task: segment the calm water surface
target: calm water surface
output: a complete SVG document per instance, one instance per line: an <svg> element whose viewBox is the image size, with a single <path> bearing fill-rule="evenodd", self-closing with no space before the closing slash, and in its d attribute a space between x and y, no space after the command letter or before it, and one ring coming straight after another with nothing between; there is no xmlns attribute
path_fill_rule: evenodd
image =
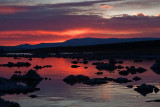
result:
<svg viewBox="0 0 160 107"><path fill-rule="evenodd" d="M159 107L160 103L153 102L151 103L145 101L151 100L160 99L160 92L156 94L155 93L149 94L145 97L136 92L132 89L125 87L128 85L140 85L143 83L151 84L156 86L160 88L160 75L150 70L150 66L156 61L152 60L145 60L142 62L135 63L131 60L124 60L123 66L131 66L133 65L137 67L143 67L149 70L141 74L122 76L119 75L117 69L113 72L105 71L101 71L105 74L98 76L94 73L99 72L92 63L98 61L91 61L87 64L77 64L82 67L76 68L71 68L71 62L74 59L54 58L47 58L43 59L39 58L34 58L30 61L25 58L16 59L12 58L4 58L0 58L0 64L4 64L9 62L30 62L32 65L29 67L21 67L19 68L15 67L11 68L5 67L0 67L0 77L10 78L12 74L13 76L15 70L22 71L22 74L31 69L36 65L50 65L54 66L50 68L46 68L36 71L43 77L48 77L53 80L43 80L36 86L42 90L36 92L25 95L22 94L18 95L8 95L2 96L3 99L11 101L14 101L18 103L23 107L134 107L138 106L145 107ZM142 80L126 84L119 84L112 82L103 85L95 86L90 86L82 84L76 84L72 86L63 82L62 79L71 74L76 75L81 74L91 77L89 78L100 77L105 77L105 76L114 78L121 77L126 77L131 80L133 77L138 76L142 78ZM27 96L33 94L39 96L33 99ZM104 60L103 62L108 62L108 60ZM85 69L86 65L89 69Z"/></svg>

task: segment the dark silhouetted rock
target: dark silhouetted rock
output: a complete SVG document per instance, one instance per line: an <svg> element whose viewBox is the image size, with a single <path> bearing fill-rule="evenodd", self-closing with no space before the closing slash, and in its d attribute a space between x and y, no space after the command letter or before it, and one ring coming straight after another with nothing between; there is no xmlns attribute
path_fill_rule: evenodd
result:
<svg viewBox="0 0 160 107"><path fill-rule="evenodd" d="M84 67L86 69L89 67Z"/></svg>
<svg viewBox="0 0 160 107"><path fill-rule="evenodd" d="M34 70L30 70L24 75L19 75L15 74L12 76L11 77L12 80L23 80L21 81L26 80L42 80L43 78Z"/></svg>
<svg viewBox="0 0 160 107"><path fill-rule="evenodd" d="M78 64L78 61L73 61L70 63L77 64Z"/></svg>
<svg viewBox="0 0 160 107"><path fill-rule="evenodd" d="M135 66L129 66L131 67L126 66L125 69L126 67L127 71L129 71L131 74L142 73L148 70L146 70L146 69L141 67L135 68Z"/></svg>
<svg viewBox="0 0 160 107"><path fill-rule="evenodd" d="M33 67L33 68L37 69L35 70L41 69L44 67L42 66L35 65L37 66Z"/></svg>
<svg viewBox="0 0 160 107"><path fill-rule="evenodd" d="M104 74L102 73L104 72L98 72L94 74L100 75Z"/></svg>
<svg viewBox="0 0 160 107"><path fill-rule="evenodd" d="M63 79L63 81L71 85L75 85L74 84L83 82L90 79L88 76L81 75L73 76L75 75L71 75Z"/></svg>
<svg viewBox="0 0 160 107"><path fill-rule="evenodd" d="M21 94L19 93L27 94L27 93L36 91L41 90L39 88L35 88L26 86L20 85L13 81L8 79L2 78L0 78L0 93L1 95L10 94Z"/></svg>
<svg viewBox="0 0 160 107"><path fill-rule="evenodd" d="M83 64L88 64L88 61L87 60L83 60Z"/></svg>
<svg viewBox="0 0 160 107"><path fill-rule="evenodd" d="M95 63L93 64L97 66L95 67L99 70L105 70L112 71L116 69L118 69L116 68L118 67L113 64L106 63L100 62L102 63Z"/></svg>
<svg viewBox="0 0 160 107"><path fill-rule="evenodd" d="M36 98L38 96L36 95L31 95L28 97L32 98Z"/></svg>
<svg viewBox="0 0 160 107"><path fill-rule="evenodd" d="M136 76L136 77L133 78L133 80L137 81L142 79L140 78Z"/></svg>
<svg viewBox="0 0 160 107"><path fill-rule="evenodd" d="M73 65L70 67L75 68L81 67L77 65Z"/></svg>
<svg viewBox="0 0 160 107"><path fill-rule="evenodd" d="M8 62L8 64L1 64L0 66L15 67L29 67L31 64L28 62L19 62L15 63L11 62Z"/></svg>
<svg viewBox="0 0 160 107"><path fill-rule="evenodd" d="M123 78L119 77L121 78L117 78L116 77L115 82L120 83L126 83L131 82L133 81L126 79L128 78Z"/></svg>
<svg viewBox="0 0 160 107"><path fill-rule="evenodd" d="M13 73L21 73L21 71L16 71Z"/></svg>
<svg viewBox="0 0 160 107"><path fill-rule="evenodd" d="M156 63L151 66L150 69L152 69L155 73L160 74L160 61L158 60L157 59Z"/></svg>
<svg viewBox="0 0 160 107"><path fill-rule="evenodd" d="M95 79L90 79L84 82L84 84L91 85L97 85L109 83L103 78L93 78Z"/></svg>
<svg viewBox="0 0 160 107"><path fill-rule="evenodd" d="M133 88L133 85L127 85L128 88Z"/></svg>
<svg viewBox="0 0 160 107"><path fill-rule="evenodd" d="M120 65L118 65L117 68L119 69L123 69L124 67Z"/></svg>
<svg viewBox="0 0 160 107"><path fill-rule="evenodd" d="M156 87L151 85L141 84L143 85L137 86L137 88L133 89L142 95L145 96L150 93L153 93L154 89L159 90L155 92L158 92L160 90Z"/></svg>
<svg viewBox="0 0 160 107"><path fill-rule="evenodd" d="M20 105L18 103L14 102L6 101L0 98L0 107L20 107Z"/></svg>
<svg viewBox="0 0 160 107"><path fill-rule="evenodd" d="M115 81L115 79L113 78L104 77L105 80L108 81Z"/></svg>
<svg viewBox="0 0 160 107"><path fill-rule="evenodd" d="M125 76L129 74L130 72L126 70L122 71L119 72L120 75L124 75Z"/></svg>
<svg viewBox="0 0 160 107"><path fill-rule="evenodd" d="M156 99L158 100L154 100L146 101L147 102L160 102L160 99Z"/></svg>

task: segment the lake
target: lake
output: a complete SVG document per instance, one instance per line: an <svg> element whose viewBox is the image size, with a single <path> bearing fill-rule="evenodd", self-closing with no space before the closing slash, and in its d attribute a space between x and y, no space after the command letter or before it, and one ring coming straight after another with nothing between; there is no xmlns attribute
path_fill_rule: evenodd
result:
<svg viewBox="0 0 160 107"><path fill-rule="evenodd" d="M7 95L0 97L9 101L13 101L19 103L23 107L134 107L138 106L145 107L156 107L160 106L160 103L156 102L145 102L151 100L160 99L160 93L155 93L147 94L147 96L143 96L132 89L134 88L127 88L126 85L131 85L135 86L140 85L144 83L154 85L160 88L160 75L153 72L150 68L155 62L155 60L143 60L143 62L134 62L130 59L124 59L123 58L124 63L119 65L125 66L129 66L142 67L147 69L147 71L143 73L139 74L123 76L119 75L119 71L115 70L111 72L111 71L102 70L103 75L98 75L94 73L99 72L92 63L95 62L108 62L107 59L100 61L91 61L87 64L81 64L83 63L77 64L81 67L77 68L71 68L72 63L70 63L76 59L62 58L56 58L52 57L46 58L32 58L32 60L28 60L27 58L21 58L15 59L12 57L0 57L0 64L5 64L9 62L28 62L32 65L29 67L0 67L0 76L2 77L9 78L13 75L15 71L22 71L22 74L26 73L28 70L33 69L34 66L39 65L41 66L46 65L51 65L54 67L45 68L38 70L37 73L44 77L51 78L51 80L42 80L37 86L41 90L35 92L24 95L22 94L16 95ZM138 81L134 81L130 83L119 84L114 82L110 82L106 84L101 85L89 86L91 85L79 84L71 85L64 83L62 79L70 75L78 75L80 74L85 75L91 78L99 77L112 77L110 78L125 77L131 79L136 76L140 77L143 79ZM30 95L38 95L34 98L27 97ZM89 67L86 69L83 67Z"/></svg>

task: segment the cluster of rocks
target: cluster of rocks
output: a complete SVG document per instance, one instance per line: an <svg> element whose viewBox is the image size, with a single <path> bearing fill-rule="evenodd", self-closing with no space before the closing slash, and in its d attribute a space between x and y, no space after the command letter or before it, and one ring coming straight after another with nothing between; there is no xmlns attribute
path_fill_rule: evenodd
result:
<svg viewBox="0 0 160 107"><path fill-rule="evenodd" d="M142 73L148 70L146 70L146 69L141 67L135 68L135 66L129 66L131 67L126 66L126 68L125 66L126 70L120 71L119 74L122 75L127 76L125 75L131 74Z"/></svg>
<svg viewBox="0 0 160 107"><path fill-rule="evenodd" d="M52 67L52 65L48 65L42 66L37 65L34 67L36 70L49 67Z"/></svg>
<svg viewBox="0 0 160 107"><path fill-rule="evenodd" d="M0 66L15 67L29 67L31 64L28 62L19 62L15 63L11 62L6 63L8 64L1 64Z"/></svg>
<svg viewBox="0 0 160 107"><path fill-rule="evenodd" d="M69 76L63 79L63 81L71 85L73 85L77 83L81 83L89 85L96 85L105 84L109 82L107 81L112 81L118 83L126 83L131 82L133 81L126 79L128 78L115 78L117 79L105 77L103 78L95 78L91 79L87 76L81 75L76 76L72 75Z"/></svg>
<svg viewBox="0 0 160 107"><path fill-rule="evenodd" d="M0 95L11 94L21 94L19 93L27 94L27 93L36 91L41 90L39 88L35 88L27 86L20 85L13 81L13 80L2 78L0 76Z"/></svg>
<svg viewBox="0 0 160 107"><path fill-rule="evenodd" d="M114 59L109 59L109 63L100 62L92 63L92 64L97 66L95 67L99 70L105 70L112 71L116 69L120 69L124 68L124 67L120 65L116 66L116 64L121 64L124 62L122 61L117 61Z"/></svg>
<svg viewBox="0 0 160 107"><path fill-rule="evenodd" d="M28 80L42 80L43 79L36 71L31 69L32 70L30 70L24 75L19 75L15 74L12 76L11 77L12 80L21 80L19 81Z"/></svg>
<svg viewBox="0 0 160 107"><path fill-rule="evenodd" d="M92 64L97 66L95 67L99 70L105 70L112 71L116 69L117 69L117 65L116 67L115 64L106 63L102 62L96 62L98 63L94 63Z"/></svg>

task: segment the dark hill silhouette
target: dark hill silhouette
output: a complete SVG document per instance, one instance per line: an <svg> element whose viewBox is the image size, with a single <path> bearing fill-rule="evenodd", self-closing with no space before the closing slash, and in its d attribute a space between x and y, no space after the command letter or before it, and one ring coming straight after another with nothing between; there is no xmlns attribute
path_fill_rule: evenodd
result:
<svg viewBox="0 0 160 107"><path fill-rule="evenodd" d="M107 39L101 38L77 38L75 39L67 40L67 41L59 43L44 43L33 45L28 44L24 44L16 46L1 46L0 49L12 51L15 50L22 50L31 49L44 48L57 47L61 47L76 46L88 46L93 45L108 44L118 43L131 42L141 41L156 40L160 40L160 38L123 38L125 39L111 38Z"/></svg>
<svg viewBox="0 0 160 107"><path fill-rule="evenodd" d="M160 40L153 40L149 41L143 41L131 42L108 44L98 45L82 46L78 46L62 47L57 47L47 48L33 49L22 51L20 52L24 52L39 53L37 54L42 53L62 53L66 52L79 53L84 53L89 52L97 54L97 53L112 54L148 54L150 55L155 54L153 55L158 54L160 54Z"/></svg>

